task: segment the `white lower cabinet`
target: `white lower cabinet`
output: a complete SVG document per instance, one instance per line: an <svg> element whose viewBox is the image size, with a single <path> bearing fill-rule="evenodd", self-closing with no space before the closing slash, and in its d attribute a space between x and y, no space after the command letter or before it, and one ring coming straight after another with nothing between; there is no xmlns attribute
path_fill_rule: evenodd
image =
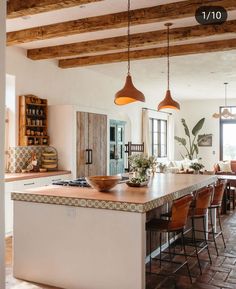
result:
<svg viewBox="0 0 236 289"><path fill-rule="evenodd" d="M12 234L13 228L13 202L11 199L11 193L14 189L13 188L13 182L7 182L9 183L5 183L5 234L8 235Z"/></svg>
<svg viewBox="0 0 236 289"><path fill-rule="evenodd" d="M21 191L36 187L40 187L50 185L54 182L62 180L67 180L71 179L71 174L66 174L62 175L59 175L47 177L37 178L25 180L9 182L5 182L5 233L7 236L12 235L13 229L13 202L11 199L11 193L14 191Z"/></svg>

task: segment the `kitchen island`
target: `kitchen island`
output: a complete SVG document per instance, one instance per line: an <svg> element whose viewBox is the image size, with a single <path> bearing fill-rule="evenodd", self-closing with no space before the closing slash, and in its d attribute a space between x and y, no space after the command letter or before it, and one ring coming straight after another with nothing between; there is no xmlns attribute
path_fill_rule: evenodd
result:
<svg viewBox="0 0 236 289"><path fill-rule="evenodd" d="M128 187L125 183L119 184L108 193L102 193L90 188L82 188L51 186L11 193L14 201L14 256L13 271L14 277L68 289L145 289L145 266L146 244L145 222L147 213L179 197L215 182L216 176L201 175L158 174L150 180L148 187L136 188Z"/></svg>

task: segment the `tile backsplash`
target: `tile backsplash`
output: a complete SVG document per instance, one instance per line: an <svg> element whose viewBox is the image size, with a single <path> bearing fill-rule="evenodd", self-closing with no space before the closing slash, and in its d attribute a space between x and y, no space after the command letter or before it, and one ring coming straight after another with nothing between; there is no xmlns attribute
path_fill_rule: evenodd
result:
<svg viewBox="0 0 236 289"><path fill-rule="evenodd" d="M8 154L7 169L6 167L7 172L12 173L18 173L27 166L27 164L31 158L33 153L37 155L36 156L40 163L42 152L44 152L49 147L41 146L18 146L16 147L12 147L8 150Z"/></svg>

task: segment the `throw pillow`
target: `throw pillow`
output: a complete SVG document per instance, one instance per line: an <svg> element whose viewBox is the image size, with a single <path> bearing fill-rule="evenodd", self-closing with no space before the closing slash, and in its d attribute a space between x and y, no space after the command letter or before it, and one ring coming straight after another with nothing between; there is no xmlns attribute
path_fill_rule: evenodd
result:
<svg viewBox="0 0 236 289"><path fill-rule="evenodd" d="M183 161L175 161L175 166L178 167L179 170L183 170Z"/></svg>
<svg viewBox="0 0 236 289"><path fill-rule="evenodd" d="M227 172L232 172L231 166L231 162L229 161L222 162L224 161L218 163L220 168L220 171Z"/></svg>
<svg viewBox="0 0 236 289"><path fill-rule="evenodd" d="M188 170L191 168L189 168L192 162L190 159L186 158L185 158L183 162L183 168L184 170Z"/></svg>

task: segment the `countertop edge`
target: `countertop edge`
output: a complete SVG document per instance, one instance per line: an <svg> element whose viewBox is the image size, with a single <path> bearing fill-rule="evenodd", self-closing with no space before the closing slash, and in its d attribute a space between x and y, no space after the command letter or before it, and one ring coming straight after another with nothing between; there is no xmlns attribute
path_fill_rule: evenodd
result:
<svg viewBox="0 0 236 289"><path fill-rule="evenodd" d="M39 203L49 204L62 205L89 208L104 209L121 211L141 213L145 213L144 204L132 203L116 201L106 201L93 199L89 199L69 197L48 196L44 195L36 195L24 193L16 192L12 192L11 197L12 201L19 201Z"/></svg>
<svg viewBox="0 0 236 289"><path fill-rule="evenodd" d="M31 202L38 203L50 204L71 206L89 208L104 209L137 213L145 213L163 205L189 193L194 191L200 188L211 184L217 180L217 176L212 176L205 180L200 183L189 186L179 191L173 192L166 196L160 197L148 202L144 203L138 203L115 201L79 198L77 197L52 196L40 194L40 195L37 194L17 192L12 192L11 196L12 200L17 201Z"/></svg>
<svg viewBox="0 0 236 289"><path fill-rule="evenodd" d="M12 182L16 181L32 179L39 178L55 176L60 175L71 174L71 171L63 170L59 170L57 171L44 172L26 173L12 173L12 175L11 177L11 173L5 174L5 176L8 175L4 179L5 182Z"/></svg>
<svg viewBox="0 0 236 289"><path fill-rule="evenodd" d="M199 184L195 184L178 191L174 192L167 196L161 197L157 199L151 201L144 204L144 212L147 212L151 210L161 206L168 202L170 202L183 196L189 193L197 190L202 187L207 186L211 184L216 181L217 181L217 176L213 175L207 180L201 182L203 183Z"/></svg>

